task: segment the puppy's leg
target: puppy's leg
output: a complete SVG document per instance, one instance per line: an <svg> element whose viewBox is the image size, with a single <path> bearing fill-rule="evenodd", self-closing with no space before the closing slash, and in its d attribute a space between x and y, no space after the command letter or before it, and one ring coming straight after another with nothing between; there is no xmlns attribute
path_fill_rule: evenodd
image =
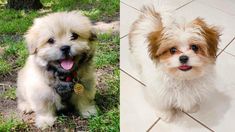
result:
<svg viewBox="0 0 235 132"><path fill-rule="evenodd" d="M16 92L17 100L17 107L21 112L28 113L32 112L32 109L30 105L24 98L24 95L23 97L20 90L22 89L18 88L17 88Z"/></svg>
<svg viewBox="0 0 235 132"><path fill-rule="evenodd" d="M36 116L35 125L39 128L44 129L48 127L48 126L52 126L53 125L55 120L56 120L55 113L55 104L54 104L52 99L44 98L33 98L33 102L31 102L32 107L35 112ZM45 97L49 97L51 96L47 96Z"/></svg>
<svg viewBox="0 0 235 132"><path fill-rule="evenodd" d="M56 120L55 113L55 109L52 105L51 107L51 104L47 104L48 103L44 102L46 104L42 105L36 107L38 108L35 110L36 116L36 120L35 125L40 128L44 129L48 127L48 126L52 126L53 125L55 120Z"/></svg>
<svg viewBox="0 0 235 132"><path fill-rule="evenodd" d="M85 87L83 92L79 94L76 94L74 93L71 99L71 102L84 118L87 118L93 115L95 115L97 114L97 110L96 109L94 100L96 91L95 86L95 84L94 77L89 78L91 79L82 80L82 83L84 86Z"/></svg>

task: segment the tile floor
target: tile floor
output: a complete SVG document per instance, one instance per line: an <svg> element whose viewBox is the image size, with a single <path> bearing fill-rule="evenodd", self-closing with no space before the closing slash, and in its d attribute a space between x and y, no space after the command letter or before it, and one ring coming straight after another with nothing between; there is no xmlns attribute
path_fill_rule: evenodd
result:
<svg viewBox="0 0 235 132"><path fill-rule="evenodd" d="M121 45L120 50L121 54L120 58L121 78L121 122L121 132L143 132L147 131L154 132L205 132L209 131L224 132L228 132L235 131L235 127L234 123L235 119L235 49L235 0L160 0L121 0L121 22L120 27L121 33ZM192 114L183 113L183 116L172 123L165 123L156 115L153 110L144 99L142 90L145 86L139 80L139 78L135 71L135 69L131 64L131 60L129 59L128 44L128 39L127 35L131 24L138 17L140 7L143 5L149 3L168 4L174 9L173 13L181 14L187 18L192 19L199 16L204 18L208 23L220 26L223 32L221 39L216 67L218 76L218 80L216 86L217 92L212 95L208 101L203 103L199 112Z"/></svg>

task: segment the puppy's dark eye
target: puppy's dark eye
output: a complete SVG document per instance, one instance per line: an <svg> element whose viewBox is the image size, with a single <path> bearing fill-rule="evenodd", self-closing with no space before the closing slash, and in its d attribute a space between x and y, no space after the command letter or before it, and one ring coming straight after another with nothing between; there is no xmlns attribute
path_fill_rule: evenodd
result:
<svg viewBox="0 0 235 132"><path fill-rule="evenodd" d="M170 50L170 52L172 55L176 53L177 51L178 50L174 47L173 46Z"/></svg>
<svg viewBox="0 0 235 132"><path fill-rule="evenodd" d="M52 44L56 43L54 42L56 41L52 38L49 38L47 42L47 43Z"/></svg>
<svg viewBox="0 0 235 132"><path fill-rule="evenodd" d="M71 40L75 40L80 36L78 34L73 32L71 38Z"/></svg>
<svg viewBox="0 0 235 132"><path fill-rule="evenodd" d="M194 52L197 52L199 48L197 45L191 45L190 49L191 48Z"/></svg>

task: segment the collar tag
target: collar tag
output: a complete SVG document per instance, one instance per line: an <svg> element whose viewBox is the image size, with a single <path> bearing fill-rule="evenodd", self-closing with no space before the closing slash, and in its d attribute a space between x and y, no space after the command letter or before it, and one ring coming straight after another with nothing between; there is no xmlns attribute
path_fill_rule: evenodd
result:
<svg viewBox="0 0 235 132"><path fill-rule="evenodd" d="M78 83L77 82L74 86L74 91L76 94L80 94L83 93L84 89L84 86L82 84Z"/></svg>

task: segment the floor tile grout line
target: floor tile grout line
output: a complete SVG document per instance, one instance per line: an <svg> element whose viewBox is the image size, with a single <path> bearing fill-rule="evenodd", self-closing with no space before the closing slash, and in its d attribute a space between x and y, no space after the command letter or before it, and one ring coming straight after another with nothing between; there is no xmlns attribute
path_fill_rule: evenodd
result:
<svg viewBox="0 0 235 132"><path fill-rule="evenodd" d="M133 76L122 69L120 67L120 70L129 76L133 79L135 80L144 86L147 86L139 80L134 77Z"/></svg>
<svg viewBox="0 0 235 132"><path fill-rule="evenodd" d="M121 3L129 7L130 7L139 12L142 13L141 11L133 6L130 5L126 3L121 1Z"/></svg>
<svg viewBox="0 0 235 132"><path fill-rule="evenodd" d="M221 52L224 52L222 49L221 50L216 56L216 58L221 54L223 53Z"/></svg>
<svg viewBox="0 0 235 132"><path fill-rule="evenodd" d="M212 132L216 132L210 128L200 121L189 114L183 111L182 110L183 113L187 115L187 116L191 118L197 122L201 125L203 126Z"/></svg>
<svg viewBox="0 0 235 132"><path fill-rule="evenodd" d="M218 57L224 50L225 52L225 50L235 39L235 37L232 38L232 39L222 50L216 57Z"/></svg>
<svg viewBox="0 0 235 132"><path fill-rule="evenodd" d="M175 11L180 9L184 7L185 6L186 6L196 0L191 0L191 1L186 3L179 7L174 10Z"/></svg>
<svg viewBox="0 0 235 132"><path fill-rule="evenodd" d="M150 132L151 129L159 122L161 118L159 116L158 118L149 128L146 132Z"/></svg>
<svg viewBox="0 0 235 132"><path fill-rule="evenodd" d="M119 38L122 39L124 38L129 35L127 34Z"/></svg>

